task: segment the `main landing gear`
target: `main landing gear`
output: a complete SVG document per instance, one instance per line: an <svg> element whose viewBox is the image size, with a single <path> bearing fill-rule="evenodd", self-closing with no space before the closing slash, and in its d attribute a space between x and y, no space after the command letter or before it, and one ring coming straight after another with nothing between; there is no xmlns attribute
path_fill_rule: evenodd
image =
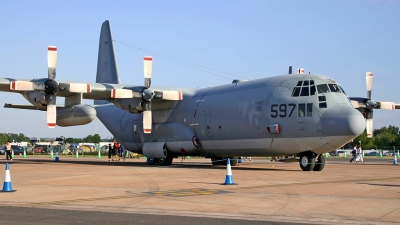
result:
<svg viewBox="0 0 400 225"><path fill-rule="evenodd" d="M300 157L299 162L300 166L303 171L320 171L324 168L325 164L325 159L324 155L315 153L310 151L308 151L300 154Z"/></svg>
<svg viewBox="0 0 400 225"><path fill-rule="evenodd" d="M238 162L238 157L211 157L212 166L213 165L227 165L227 158L230 158L230 162L231 166L236 166Z"/></svg>
<svg viewBox="0 0 400 225"><path fill-rule="evenodd" d="M166 155L166 158L160 159L162 158L152 158L148 157L146 162L147 162L148 165L155 165L157 164L163 166L170 166L172 163L174 157L172 153Z"/></svg>

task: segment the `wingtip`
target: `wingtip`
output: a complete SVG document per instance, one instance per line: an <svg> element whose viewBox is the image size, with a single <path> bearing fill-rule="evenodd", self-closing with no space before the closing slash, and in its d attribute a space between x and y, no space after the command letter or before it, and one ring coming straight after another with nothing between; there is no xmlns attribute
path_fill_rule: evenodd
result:
<svg viewBox="0 0 400 225"><path fill-rule="evenodd" d="M54 123L49 123L47 124L48 128L55 128L56 126L56 124Z"/></svg>

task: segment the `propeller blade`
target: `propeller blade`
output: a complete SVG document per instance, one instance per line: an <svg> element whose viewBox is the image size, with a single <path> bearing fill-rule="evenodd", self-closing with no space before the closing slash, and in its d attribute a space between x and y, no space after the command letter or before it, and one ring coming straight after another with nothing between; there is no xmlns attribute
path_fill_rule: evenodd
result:
<svg viewBox="0 0 400 225"><path fill-rule="evenodd" d="M182 92L176 91L154 91L155 95L154 97L155 99L172 100L181 100L183 99Z"/></svg>
<svg viewBox="0 0 400 225"><path fill-rule="evenodd" d="M10 85L10 89L12 90L21 91L31 91L35 90L34 87L35 86L33 82L27 81L11 81Z"/></svg>
<svg viewBox="0 0 400 225"><path fill-rule="evenodd" d="M48 128L55 128L56 124L56 95L54 94L50 95L48 95L46 96L47 106L47 124Z"/></svg>
<svg viewBox="0 0 400 225"><path fill-rule="evenodd" d="M61 92L65 92L82 93L90 93L91 91L91 86L90 84L74 83L59 83L59 89Z"/></svg>
<svg viewBox="0 0 400 225"><path fill-rule="evenodd" d="M366 78L367 94L367 98L370 99L371 99L372 85L373 81L372 83L373 79L373 73L371 72L367 72L366 74Z"/></svg>
<svg viewBox="0 0 400 225"><path fill-rule="evenodd" d="M367 136L368 138L372 138L373 134L373 119L371 118L367 118L366 120L366 124Z"/></svg>
<svg viewBox="0 0 400 225"><path fill-rule="evenodd" d="M150 56L145 56L144 59L144 76L145 80L144 85L146 88L149 88L151 85L152 67L152 57Z"/></svg>
<svg viewBox="0 0 400 225"><path fill-rule="evenodd" d="M111 98L141 98L142 96L143 95L139 92L134 91L127 89L112 89L111 94Z"/></svg>
<svg viewBox="0 0 400 225"><path fill-rule="evenodd" d="M144 133L151 133L152 131L152 111L148 110L149 111L143 111L143 127Z"/></svg>
<svg viewBox="0 0 400 225"><path fill-rule="evenodd" d="M395 103L393 102L379 102L378 104L380 105L379 108L382 109L392 110L395 109Z"/></svg>
<svg viewBox="0 0 400 225"><path fill-rule="evenodd" d="M55 79L56 75L56 71L57 57L57 50L56 46L49 46L48 49L48 79L52 80Z"/></svg>

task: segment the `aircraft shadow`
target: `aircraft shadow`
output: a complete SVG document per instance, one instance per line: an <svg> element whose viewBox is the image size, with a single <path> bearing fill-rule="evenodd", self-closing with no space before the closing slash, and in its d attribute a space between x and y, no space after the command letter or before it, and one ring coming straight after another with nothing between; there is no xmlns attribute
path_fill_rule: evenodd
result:
<svg viewBox="0 0 400 225"><path fill-rule="evenodd" d="M210 163L206 163L196 162L190 163L184 162L186 163L173 162L171 166L149 165L145 162L145 158L142 162L134 161L136 162L128 161L111 161L111 162L103 160L99 161L87 160L83 159L71 160L64 160L61 158L59 162L57 162L47 159L15 159L12 161L8 161L9 164L22 164L26 163L33 164L46 164L50 163L67 164L83 165L87 165L108 166L106 165L114 166L118 166L125 167L129 166L134 167L144 167L148 168L155 167L169 169L174 169L178 167L183 167L189 169L205 169L226 170L226 166L222 165L218 165L214 166ZM231 166L232 170L247 171L291 171L302 172L301 168L297 169L290 169L286 168L284 169L273 167L268 168L236 166ZM3 162L7 162L4 159Z"/></svg>

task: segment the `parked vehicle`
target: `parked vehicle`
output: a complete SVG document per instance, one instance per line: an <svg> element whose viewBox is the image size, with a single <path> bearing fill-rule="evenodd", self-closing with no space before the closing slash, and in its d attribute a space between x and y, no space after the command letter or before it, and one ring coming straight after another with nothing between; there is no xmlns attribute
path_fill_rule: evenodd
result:
<svg viewBox="0 0 400 225"><path fill-rule="evenodd" d="M5 155L5 147L0 147L0 154Z"/></svg>
<svg viewBox="0 0 400 225"><path fill-rule="evenodd" d="M42 148L44 147L37 147L32 151L37 154L46 153L44 149Z"/></svg>
<svg viewBox="0 0 400 225"><path fill-rule="evenodd" d="M365 155L369 156L379 156L379 153L377 152L370 152Z"/></svg>
<svg viewBox="0 0 400 225"><path fill-rule="evenodd" d="M11 147L14 152L14 155L21 155L25 152L24 151L25 148L21 146L13 145Z"/></svg>

